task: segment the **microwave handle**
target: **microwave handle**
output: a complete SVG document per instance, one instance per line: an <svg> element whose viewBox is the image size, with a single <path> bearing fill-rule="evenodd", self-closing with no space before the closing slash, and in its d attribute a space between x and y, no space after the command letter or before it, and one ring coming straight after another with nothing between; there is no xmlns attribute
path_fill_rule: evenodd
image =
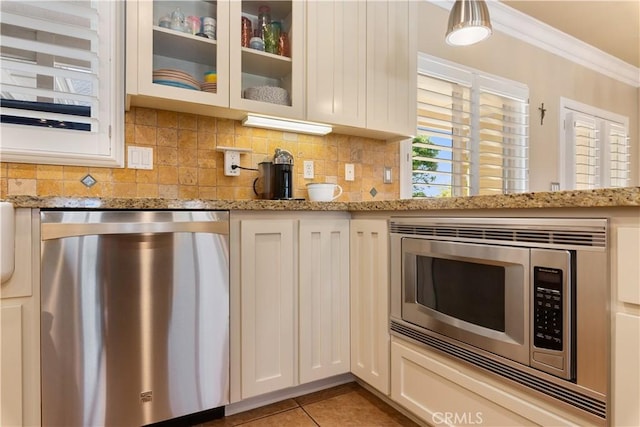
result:
<svg viewBox="0 0 640 427"><path fill-rule="evenodd" d="M522 265L525 269L529 269L529 260L530 250L531 249L483 244L477 244L419 239L405 238L403 241L403 252L420 255L462 260L467 260L471 262L474 260L480 260L484 263L489 261L498 265Z"/></svg>

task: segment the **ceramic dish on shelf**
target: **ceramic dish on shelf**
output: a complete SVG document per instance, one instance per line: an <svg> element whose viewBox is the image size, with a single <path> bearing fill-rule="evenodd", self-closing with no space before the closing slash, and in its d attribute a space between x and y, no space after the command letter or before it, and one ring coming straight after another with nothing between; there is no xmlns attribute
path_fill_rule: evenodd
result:
<svg viewBox="0 0 640 427"><path fill-rule="evenodd" d="M205 82L200 85L200 89L203 91L212 93L216 93L217 91L217 83L215 83Z"/></svg>
<svg viewBox="0 0 640 427"><path fill-rule="evenodd" d="M153 83L158 84L175 87L193 90L200 90L200 88L187 83L177 81L169 80L161 80L156 79L152 80Z"/></svg>
<svg viewBox="0 0 640 427"><path fill-rule="evenodd" d="M290 106L289 94L285 89L273 86L256 86L258 87L247 88L244 92L244 98L264 102Z"/></svg>
<svg viewBox="0 0 640 427"><path fill-rule="evenodd" d="M190 86L196 90L200 90L200 82L186 72L180 70L168 69L159 69L153 71L153 80L170 81L184 84Z"/></svg>

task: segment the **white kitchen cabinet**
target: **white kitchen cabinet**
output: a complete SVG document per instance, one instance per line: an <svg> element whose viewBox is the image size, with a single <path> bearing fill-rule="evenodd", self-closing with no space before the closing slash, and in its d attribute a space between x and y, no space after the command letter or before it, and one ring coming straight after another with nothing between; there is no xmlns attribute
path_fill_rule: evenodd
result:
<svg viewBox="0 0 640 427"><path fill-rule="evenodd" d="M129 0L127 6L126 81L127 107L133 105L204 114L213 107L229 108L229 0L212 1L198 0L187 1ZM172 13L178 8L185 16L210 17L216 19L216 40L206 38L159 26L160 19ZM185 88L179 79L163 83L154 83L153 70L177 70L188 74L199 82L203 84L205 72L217 72L217 90L213 92Z"/></svg>
<svg viewBox="0 0 640 427"><path fill-rule="evenodd" d="M304 118L304 12L305 2L295 1L265 1L193 0L187 1L173 0L129 0L127 4L127 89L127 108L131 105L232 118L243 118L245 111L299 119ZM290 46L290 56L283 56L241 46L241 18L246 17L252 20L253 28L257 28L258 8L264 5L271 8L271 20L280 22L283 30L287 32ZM216 18L216 40L196 36L160 26L160 19L178 8L187 16L204 16ZM216 92L208 92L180 87L173 82L168 84L154 83L153 70L170 69L183 71L202 83L206 72L214 71L218 74ZM245 89L259 86L273 86L285 89L289 93L290 105L282 105L268 101L259 101L245 98Z"/></svg>
<svg viewBox="0 0 640 427"><path fill-rule="evenodd" d="M1 284L0 293L0 426L40 426L40 330L39 287L35 281L37 268L31 261L39 257L38 237L33 238L31 223L31 209L16 209L15 226L16 237L15 246L15 268L12 276L5 282Z"/></svg>
<svg viewBox="0 0 640 427"><path fill-rule="evenodd" d="M415 135L417 124L417 3L413 1L383 1L373 0L367 2L367 128L371 130L389 132L407 136Z"/></svg>
<svg viewBox="0 0 640 427"><path fill-rule="evenodd" d="M248 219L239 221L240 243L236 267L232 274L232 284L238 274L240 295L238 320L240 324L239 331L235 326L232 314L232 334L238 333L240 338L236 345L232 335L232 384L240 383L240 392L231 390L232 402L348 372L349 368L349 279L348 251L349 222L346 218L334 219ZM241 366L233 366L233 355L240 353ZM232 313L235 297L232 292ZM232 251L232 270L234 256Z"/></svg>
<svg viewBox="0 0 640 427"><path fill-rule="evenodd" d="M299 1L243 1L230 1L230 39L230 107L233 109L297 119L304 119L304 83L305 79L304 52L305 29L304 24L304 9L307 2ZM241 20L244 16L252 21L252 29L258 29L259 7L269 6L271 22L280 22L283 31L287 33L290 47L290 57L269 53L242 46L241 39L242 30ZM290 105L285 105L245 98L245 90L250 88L268 86L285 89L289 94Z"/></svg>
<svg viewBox="0 0 640 427"><path fill-rule="evenodd" d="M417 50L414 2L408 0L352 2L334 0L326 2L287 1L129 0L127 4L126 53L126 82L127 108L137 106L236 119L241 119L249 112L294 119L306 119L337 125L343 132L385 138L416 133L416 60ZM242 18L250 19L254 31L258 25L259 9L262 5L270 8L271 21L279 22L289 41L289 56L274 54L242 46ZM160 26L160 19L179 8L187 16L209 16L216 19L216 40L205 38ZM176 81L165 83L154 82L153 71L168 69L184 72L203 83L205 72L217 72L216 93L190 89ZM282 104L272 98L248 99L247 88L272 87L286 90L289 102Z"/></svg>
<svg viewBox="0 0 640 427"><path fill-rule="evenodd" d="M367 2L362 1L346 2L341 0L313 1L307 4L307 116L309 120L362 128L366 127L366 46Z"/></svg>
<svg viewBox="0 0 640 427"><path fill-rule="evenodd" d="M640 263L640 219L634 219L634 223L622 225L616 228L614 259L613 283L617 284L612 289L613 338L612 347L612 425L618 425L635 426L640 424L640 364Z"/></svg>
<svg viewBox="0 0 640 427"><path fill-rule="evenodd" d="M299 225L299 372L301 384L348 372L350 368L349 301L349 221L345 219L337 220L301 220Z"/></svg>
<svg viewBox="0 0 640 427"><path fill-rule="evenodd" d="M295 370L297 363L297 335L296 306L297 294L295 236L295 222L290 220L248 220L241 223L240 261L241 265L240 291L241 295L241 341L242 399L295 385L296 381Z"/></svg>
<svg viewBox="0 0 640 427"><path fill-rule="evenodd" d="M409 410L430 425L480 425L503 426L553 425L574 426L591 424L592 423L562 412L541 401L492 381L485 380L472 369L468 369L459 363L417 346L406 341L394 338L391 344L391 365L392 369L391 388L391 398Z"/></svg>
<svg viewBox="0 0 640 427"><path fill-rule="evenodd" d="M416 4L411 1L378 0L351 2L335 1L310 2L307 8L307 119L355 128L364 128L387 136L398 135L408 136L415 134L416 126L417 43Z"/></svg>
<svg viewBox="0 0 640 427"><path fill-rule="evenodd" d="M389 329L389 258L387 221L374 219L357 219L350 222L351 316L351 372L384 394L389 395L390 344Z"/></svg>

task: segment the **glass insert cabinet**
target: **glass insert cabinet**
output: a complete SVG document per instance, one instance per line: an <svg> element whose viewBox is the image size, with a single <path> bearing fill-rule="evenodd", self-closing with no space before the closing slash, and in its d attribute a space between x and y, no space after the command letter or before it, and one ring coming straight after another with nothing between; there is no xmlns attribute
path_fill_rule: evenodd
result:
<svg viewBox="0 0 640 427"><path fill-rule="evenodd" d="M294 118L303 118L304 63L303 50L304 1L195 1L135 0L127 2L127 107L133 105L210 115L217 114L223 117L241 118L241 112L248 111Z"/></svg>

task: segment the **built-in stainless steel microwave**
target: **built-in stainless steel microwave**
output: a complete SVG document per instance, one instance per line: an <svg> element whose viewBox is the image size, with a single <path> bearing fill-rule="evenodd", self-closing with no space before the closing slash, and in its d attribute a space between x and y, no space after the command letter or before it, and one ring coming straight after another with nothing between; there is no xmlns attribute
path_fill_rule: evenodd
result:
<svg viewBox="0 0 640 427"><path fill-rule="evenodd" d="M581 391L588 390L604 404L607 386L607 263L607 221L601 219L469 218L392 218L390 223L391 261L391 330L394 334L417 341L494 371L502 371L501 365L512 367L514 377L523 382L547 381Z"/></svg>

